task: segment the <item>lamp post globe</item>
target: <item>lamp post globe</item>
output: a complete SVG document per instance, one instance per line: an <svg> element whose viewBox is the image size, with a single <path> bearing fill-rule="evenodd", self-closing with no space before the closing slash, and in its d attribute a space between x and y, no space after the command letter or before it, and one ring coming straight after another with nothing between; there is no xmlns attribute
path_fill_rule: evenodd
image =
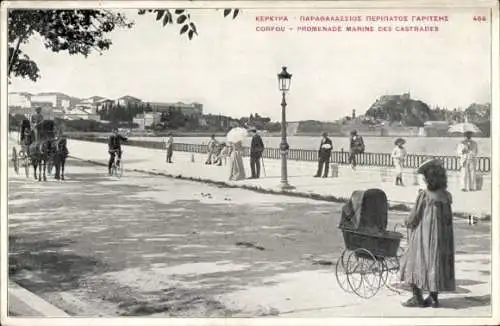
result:
<svg viewBox="0 0 500 326"><path fill-rule="evenodd" d="M287 159L289 148L287 141L287 134L286 111L286 94L290 88L292 75L287 71L287 67L283 66L281 72L277 75L278 79L279 89L282 94L281 108L282 112L281 131L281 140L280 144L281 160L281 179L280 186L282 190L290 190L295 188L288 183L287 166Z"/></svg>

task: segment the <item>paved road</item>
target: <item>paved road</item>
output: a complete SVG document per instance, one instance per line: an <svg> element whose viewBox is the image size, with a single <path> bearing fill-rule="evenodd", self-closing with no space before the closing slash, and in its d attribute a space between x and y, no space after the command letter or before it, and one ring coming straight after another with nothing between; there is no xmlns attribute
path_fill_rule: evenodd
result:
<svg viewBox="0 0 500 326"><path fill-rule="evenodd" d="M203 317L208 316L258 316L279 314L285 316L322 316L357 315L360 308L372 315L415 315L416 311L400 309L398 302L404 298L384 290L379 294L385 304L376 299L364 301L343 292L336 283L332 267L313 263L319 259L335 262L343 247L342 238L337 227L341 205L283 196L260 194L241 189L228 189L192 182L129 172L120 180L105 175L105 168L70 159L68 163L67 181L41 183L11 174L9 181L9 255L11 279L72 315L85 316L125 316L130 315ZM489 313L489 272L490 224L483 224L470 227L456 220L457 261L460 265L459 292L449 300L449 308L436 313L443 315ZM404 215L390 212L390 224L400 222ZM435 315L436 311L422 310L418 314Z"/></svg>

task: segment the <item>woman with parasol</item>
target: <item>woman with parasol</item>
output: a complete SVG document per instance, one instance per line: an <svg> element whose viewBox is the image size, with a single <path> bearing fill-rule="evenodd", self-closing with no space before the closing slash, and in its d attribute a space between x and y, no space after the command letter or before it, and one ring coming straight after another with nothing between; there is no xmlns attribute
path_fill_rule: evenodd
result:
<svg viewBox="0 0 500 326"><path fill-rule="evenodd" d="M464 134L464 139L457 145L457 154L460 158L461 174L461 185L462 191L474 191L476 188L476 178L475 163L478 150L478 145L472 138L473 133L480 133L480 129L472 123L464 122L450 127L449 132L452 133L460 133Z"/></svg>
<svg viewBox="0 0 500 326"><path fill-rule="evenodd" d="M244 139L249 135L246 129L239 127L231 129L226 137L228 142L231 147L230 162L230 173L229 180L237 181L242 180L246 178L243 162L242 155L243 147L242 143Z"/></svg>
<svg viewBox="0 0 500 326"><path fill-rule="evenodd" d="M395 142L395 147L392 152L391 155L396 174L395 185L397 185L404 186L402 178L403 170L403 166L407 153L404 147L402 146L404 145L406 141L402 138L398 138Z"/></svg>

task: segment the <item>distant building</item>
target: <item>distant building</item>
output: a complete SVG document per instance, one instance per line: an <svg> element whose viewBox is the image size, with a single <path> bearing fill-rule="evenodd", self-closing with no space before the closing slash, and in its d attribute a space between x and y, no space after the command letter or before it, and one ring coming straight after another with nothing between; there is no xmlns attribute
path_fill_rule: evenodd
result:
<svg viewBox="0 0 500 326"><path fill-rule="evenodd" d="M139 99L128 95L120 97L116 101L115 99L115 104L118 105L123 106L127 106L137 104L139 104L143 102Z"/></svg>
<svg viewBox="0 0 500 326"><path fill-rule="evenodd" d="M44 102L44 103L48 102L52 103L52 107L57 108L66 108L70 107L77 102L79 102L79 100L60 92L47 92L45 93L41 93L31 96L31 101L34 102Z"/></svg>
<svg viewBox="0 0 500 326"><path fill-rule="evenodd" d="M86 109L85 104L79 104L77 107L66 110L63 116L64 119L69 120L89 120L100 121L100 115L97 114L90 111Z"/></svg>
<svg viewBox="0 0 500 326"><path fill-rule="evenodd" d="M183 115L191 117L200 117L203 113L203 105L199 103L194 102L194 103L187 104L182 102L171 103L157 102L148 102L149 105L154 112L169 112L169 110L180 110Z"/></svg>
<svg viewBox="0 0 500 326"><path fill-rule="evenodd" d="M147 127L150 127L156 124L160 124L161 122L161 113L159 112L149 112L151 113L140 114L136 115L133 119L133 123L137 124L139 129L143 130Z"/></svg>
<svg viewBox="0 0 500 326"><path fill-rule="evenodd" d="M420 128L419 133L417 133L421 136L432 137L437 137L446 136L448 133L449 126L449 122L447 121L427 121L424 123L424 127Z"/></svg>
<svg viewBox="0 0 500 326"><path fill-rule="evenodd" d="M30 108L31 106L31 98L32 94L24 92L11 92L13 93L8 93L8 103L7 103L9 108L11 107Z"/></svg>

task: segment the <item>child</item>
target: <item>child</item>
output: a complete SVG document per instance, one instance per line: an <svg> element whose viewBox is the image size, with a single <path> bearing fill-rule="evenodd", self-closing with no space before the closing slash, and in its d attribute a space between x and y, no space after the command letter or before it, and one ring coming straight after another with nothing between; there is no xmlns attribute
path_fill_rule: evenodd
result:
<svg viewBox="0 0 500 326"><path fill-rule="evenodd" d="M408 248L401 266L401 280L410 285L414 296L402 304L406 307L439 307L438 292L447 291L453 292L456 288L455 273L455 255L453 225L452 202L452 196L447 190L447 178L446 171L439 160L434 159L425 162L418 168L417 173L422 174L426 184L426 189L419 192L416 202L405 223L409 230ZM427 291L431 294L423 300L422 291Z"/></svg>
<svg viewBox="0 0 500 326"><path fill-rule="evenodd" d="M392 152L391 155L395 169L396 177L395 181L395 185L405 186L404 185L402 180L403 166L404 162L407 154L405 148L402 146L405 144L405 140L401 138L398 138L395 142L395 147Z"/></svg>

